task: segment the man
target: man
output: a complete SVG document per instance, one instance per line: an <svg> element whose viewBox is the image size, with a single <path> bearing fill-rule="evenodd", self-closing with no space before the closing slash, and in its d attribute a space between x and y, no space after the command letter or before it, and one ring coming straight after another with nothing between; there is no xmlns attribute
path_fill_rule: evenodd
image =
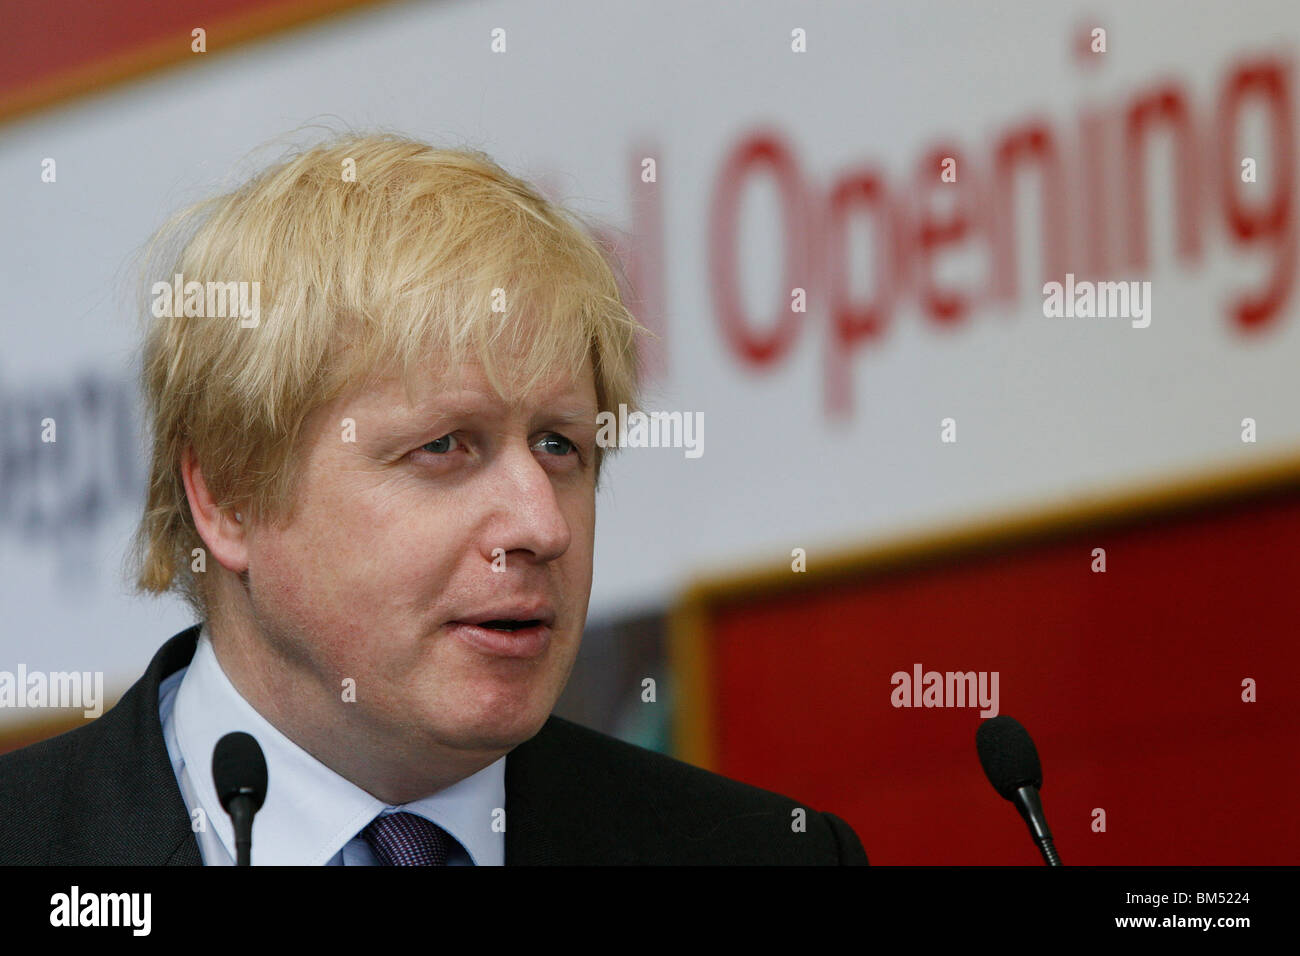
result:
<svg viewBox="0 0 1300 956"><path fill-rule="evenodd" d="M139 536L140 588L183 593L204 623L172 638L115 708L95 723L0 759L0 863L231 864L235 837L211 779L212 748L229 731L250 732L266 755L270 790L253 826L252 861L261 864L866 863L858 838L842 820L550 716L577 655L591 590L596 488L605 450L596 443L598 412L636 404L636 325L598 248L571 218L479 153L439 150L394 136L357 136L311 149L168 224L153 250L184 240L153 292L142 368L153 442L148 500Z"/></svg>

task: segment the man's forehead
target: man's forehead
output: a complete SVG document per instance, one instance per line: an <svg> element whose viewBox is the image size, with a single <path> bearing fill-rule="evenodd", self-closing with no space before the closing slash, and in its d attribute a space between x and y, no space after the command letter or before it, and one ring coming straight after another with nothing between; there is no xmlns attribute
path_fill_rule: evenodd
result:
<svg viewBox="0 0 1300 956"><path fill-rule="evenodd" d="M475 363L466 363L452 370L418 370L407 376L393 375L383 380L373 394L374 398L400 412L422 415L433 414L545 413L580 420L594 420L597 411L593 378L589 366L576 378L571 372L560 372L537 381L528 391L507 379L499 382L503 393L499 393L481 367Z"/></svg>

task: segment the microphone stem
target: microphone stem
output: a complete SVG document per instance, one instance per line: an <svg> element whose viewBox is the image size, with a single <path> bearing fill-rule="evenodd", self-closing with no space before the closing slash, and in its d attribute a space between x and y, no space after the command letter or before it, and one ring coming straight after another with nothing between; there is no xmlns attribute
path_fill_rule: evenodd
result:
<svg viewBox="0 0 1300 956"><path fill-rule="evenodd" d="M1048 866L1062 866L1061 861L1053 843L1053 838L1046 822L1037 788L1030 783L1018 788L1011 798L1013 803L1025 821L1038 848Z"/></svg>
<svg viewBox="0 0 1300 956"><path fill-rule="evenodd" d="M1061 866L1062 864L1055 848L1051 837L1044 838L1036 838L1036 842L1045 861L1048 866Z"/></svg>
<svg viewBox="0 0 1300 956"><path fill-rule="evenodd" d="M230 802L229 811L233 825L236 853L236 866L251 866L251 833L253 814L250 798L245 796L236 796Z"/></svg>

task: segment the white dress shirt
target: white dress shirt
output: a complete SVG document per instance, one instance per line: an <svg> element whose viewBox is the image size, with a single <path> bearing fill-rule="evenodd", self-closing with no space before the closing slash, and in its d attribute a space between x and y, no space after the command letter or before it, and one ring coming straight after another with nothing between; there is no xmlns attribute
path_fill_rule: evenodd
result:
<svg viewBox="0 0 1300 956"><path fill-rule="evenodd" d="M378 865L372 849L358 834L379 814L399 810L417 814L441 826L460 843L449 854L448 865L504 865L505 757L433 795L397 807L385 803L331 770L278 731L239 694L216 659L207 625L203 625L191 665L167 677L160 686L159 710L165 742L205 865L234 865L234 834L230 818L220 804L211 772L212 753L219 739L231 731L250 733L262 747L268 770L268 793L264 804L254 817L251 862L256 865Z"/></svg>

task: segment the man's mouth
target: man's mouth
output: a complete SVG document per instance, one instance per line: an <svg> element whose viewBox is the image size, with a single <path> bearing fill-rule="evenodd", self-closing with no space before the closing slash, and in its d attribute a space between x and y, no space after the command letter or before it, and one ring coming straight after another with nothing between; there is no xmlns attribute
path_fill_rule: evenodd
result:
<svg viewBox="0 0 1300 956"><path fill-rule="evenodd" d="M466 642L478 652L494 657L513 658L536 658L544 654L551 640L555 617L547 608L544 617L484 617L475 621L454 621L449 627L450 632Z"/></svg>
<svg viewBox="0 0 1300 956"><path fill-rule="evenodd" d="M475 625L487 629L510 632L537 626L543 623L540 619L520 620L508 619L484 621Z"/></svg>
<svg viewBox="0 0 1300 956"><path fill-rule="evenodd" d="M551 606L542 600L522 600L500 603L495 607L490 607L481 611L468 613L455 619L453 623L470 625L481 628L501 632L512 632L541 626L553 628L556 616Z"/></svg>

